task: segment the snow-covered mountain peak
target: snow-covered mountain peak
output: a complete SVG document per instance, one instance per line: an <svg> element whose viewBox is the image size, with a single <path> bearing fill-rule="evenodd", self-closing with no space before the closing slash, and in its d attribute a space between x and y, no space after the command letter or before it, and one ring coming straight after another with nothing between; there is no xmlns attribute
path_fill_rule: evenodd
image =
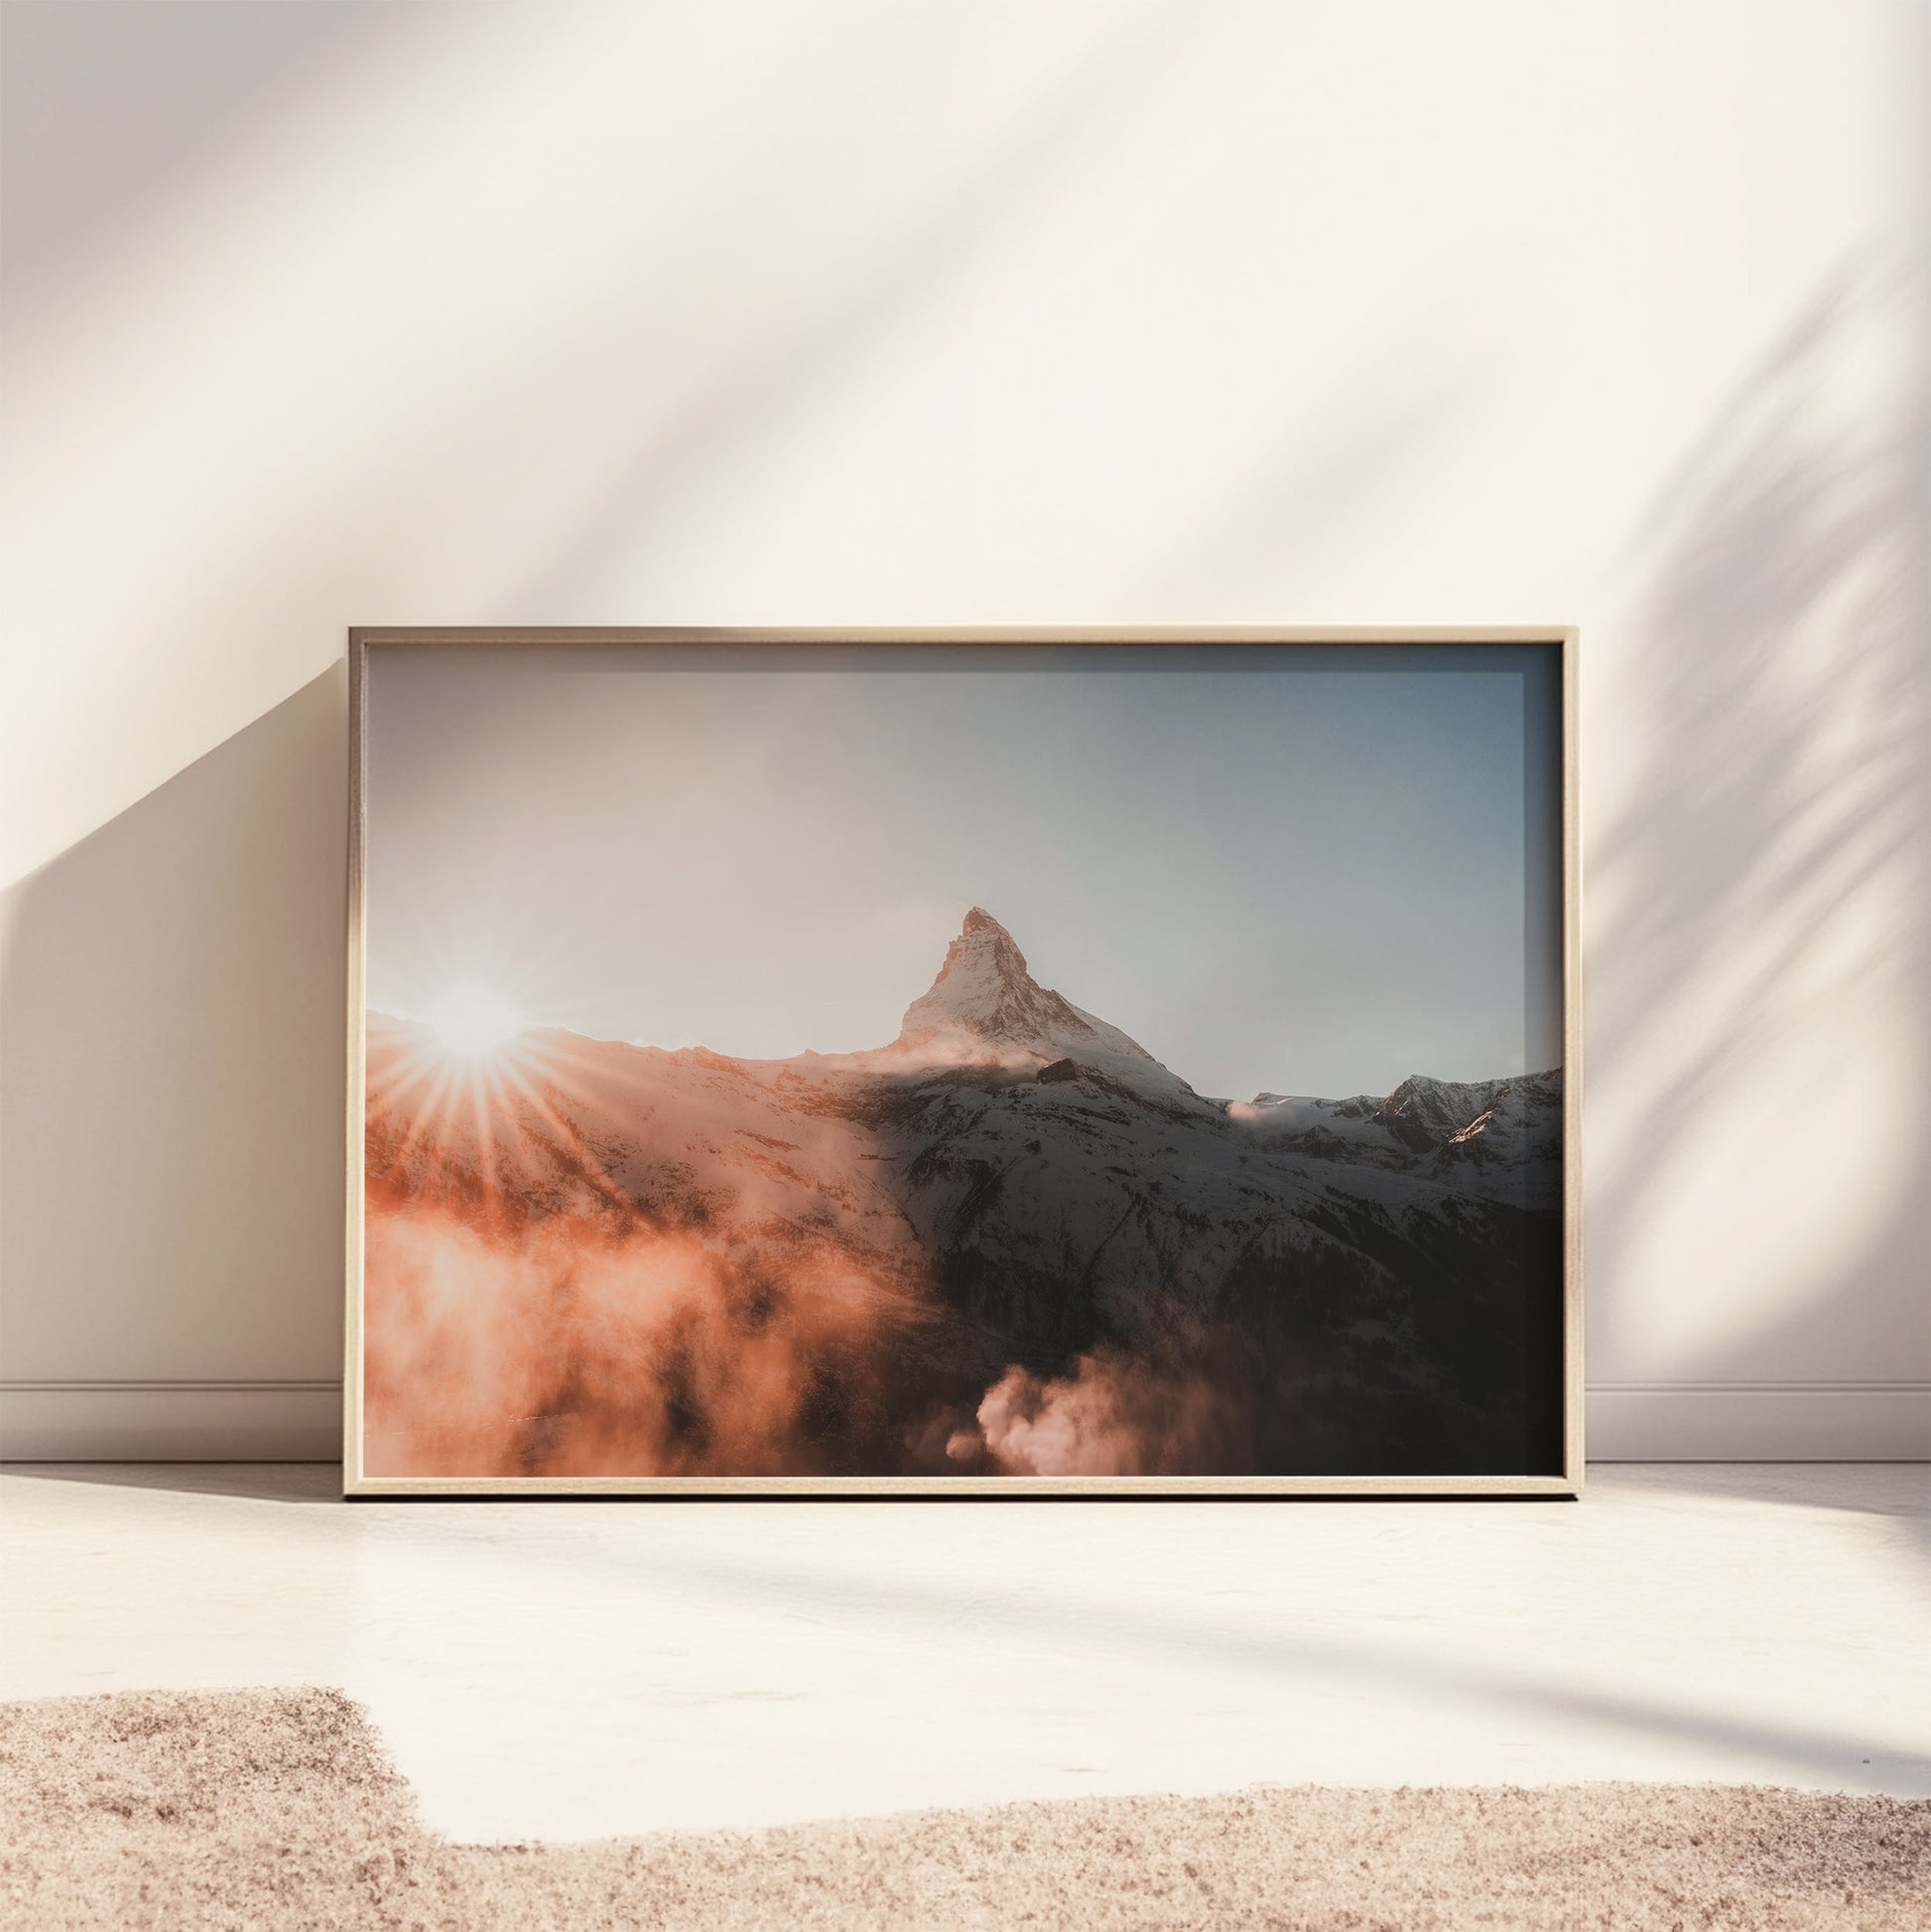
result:
<svg viewBox="0 0 1931 1932"><path fill-rule="evenodd" d="M1559 1069L1505 1079L1457 1083L1420 1075L1410 1076L1382 1098L1367 1094L1340 1100L1262 1093L1252 1102L1228 1104L1227 1114L1284 1147L1322 1158L1342 1158L1450 1178L1471 1192L1538 1208L1560 1206L1562 1107L1562 1073Z"/></svg>
<svg viewBox="0 0 1931 1932"><path fill-rule="evenodd" d="M906 1009L897 1045L899 1049L962 1059L1008 1058L1000 1049L1016 1049L1057 1059L1070 1049L1067 1042L1093 1036L1096 1024L1056 993L1041 987L1030 973L1024 957L1006 929L989 914L976 906L967 913L958 937L952 942L932 986Z"/></svg>
<svg viewBox="0 0 1931 1932"><path fill-rule="evenodd" d="M1130 1080L1135 1085L1192 1093L1127 1035L1035 981L1012 935L991 915L977 906L968 912L931 987L908 1007L891 1053L933 1062L1042 1067L1066 1061Z"/></svg>
<svg viewBox="0 0 1931 1932"><path fill-rule="evenodd" d="M1016 953L1017 949L1005 928L982 908L974 906L968 910L963 922L960 941L978 940L995 945L1002 942ZM1020 969L1025 969L1022 958L1019 962Z"/></svg>

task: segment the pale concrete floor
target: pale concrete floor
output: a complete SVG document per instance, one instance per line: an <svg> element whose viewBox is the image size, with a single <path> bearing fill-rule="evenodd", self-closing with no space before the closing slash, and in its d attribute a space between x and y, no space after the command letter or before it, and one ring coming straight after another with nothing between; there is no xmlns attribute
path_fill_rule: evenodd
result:
<svg viewBox="0 0 1931 1932"><path fill-rule="evenodd" d="M1091 1793L1229 1790L1253 1783L1548 1782L1612 1778L1746 1781L1931 1796L1931 1472L1919 1466L1600 1468L1581 1503L426 1503L334 1501L330 1468L18 1466L0 1478L0 1699L158 1687L337 1684L373 1710L435 1826L463 1838L585 1837Z"/></svg>

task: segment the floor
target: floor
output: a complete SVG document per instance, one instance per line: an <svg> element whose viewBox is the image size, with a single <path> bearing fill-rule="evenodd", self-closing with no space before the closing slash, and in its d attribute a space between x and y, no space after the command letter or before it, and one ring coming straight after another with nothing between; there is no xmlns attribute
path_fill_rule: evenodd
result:
<svg viewBox="0 0 1931 1932"><path fill-rule="evenodd" d="M339 1503L329 1467L16 1466L0 1478L0 1699L161 1687L337 1684L369 1707L418 1790L430 1825L466 1839L576 1838L1094 1793L1226 1791L1257 1783L1531 1783L1602 1779L1721 1780L1931 1796L1931 1471L1922 1466L1626 1466L1598 1469L1581 1503Z"/></svg>

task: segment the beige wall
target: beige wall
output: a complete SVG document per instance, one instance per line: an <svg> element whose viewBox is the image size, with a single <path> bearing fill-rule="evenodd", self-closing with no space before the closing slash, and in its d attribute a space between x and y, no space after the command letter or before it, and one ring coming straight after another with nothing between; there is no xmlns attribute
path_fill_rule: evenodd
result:
<svg viewBox="0 0 1931 1932"><path fill-rule="evenodd" d="M353 622L1579 622L1586 656L1591 1376L1599 1453L1898 1456L1931 1450L1931 807L1927 427L1926 15L1914 5L1099 4L289 4L253 8L144 1L7 9L6 367L8 542L0 783L0 1444L16 1453L322 1453L339 1350L337 1062L345 626Z"/></svg>

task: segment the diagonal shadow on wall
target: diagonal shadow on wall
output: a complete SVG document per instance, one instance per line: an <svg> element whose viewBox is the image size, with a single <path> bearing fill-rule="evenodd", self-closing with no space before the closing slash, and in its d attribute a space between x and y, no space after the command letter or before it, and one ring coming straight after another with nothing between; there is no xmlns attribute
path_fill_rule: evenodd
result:
<svg viewBox="0 0 1931 1932"><path fill-rule="evenodd" d="M331 1377L338 1372L342 1241L346 718L344 667L337 665L12 889L0 907L0 1373L11 1379Z"/></svg>

